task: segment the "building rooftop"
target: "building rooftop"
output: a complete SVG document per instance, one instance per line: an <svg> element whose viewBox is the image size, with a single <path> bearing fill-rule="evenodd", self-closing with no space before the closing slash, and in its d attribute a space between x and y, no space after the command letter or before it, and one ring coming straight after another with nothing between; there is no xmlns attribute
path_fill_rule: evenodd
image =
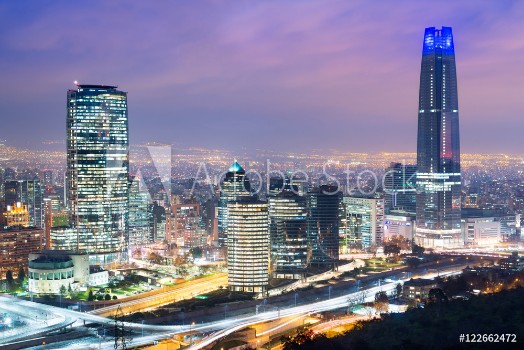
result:
<svg viewBox="0 0 524 350"><path fill-rule="evenodd" d="M63 256L57 257L59 256L52 256L42 255L35 259L29 261L29 268L36 269L50 270L55 269L61 269L68 268L73 266L73 262L71 258Z"/></svg>
<svg viewBox="0 0 524 350"><path fill-rule="evenodd" d="M425 286L429 286L437 284L438 283L434 280L428 279L419 278L415 279L412 279L404 283L404 286L417 286L421 287Z"/></svg>
<svg viewBox="0 0 524 350"><path fill-rule="evenodd" d="M244 170L236 160L235 160L233 164L230 166L229 171L230 172L234 172L238 173L241 172L245 172Z"/></svg>
<svg viewBox="0 0 524 350"><path fill-rule="evenodd" d="M76 86L80 88L84 88L89 89L89 88L94 89L114 89L118 88L118 86L106 85L85 84L76 84Z"/></svg>

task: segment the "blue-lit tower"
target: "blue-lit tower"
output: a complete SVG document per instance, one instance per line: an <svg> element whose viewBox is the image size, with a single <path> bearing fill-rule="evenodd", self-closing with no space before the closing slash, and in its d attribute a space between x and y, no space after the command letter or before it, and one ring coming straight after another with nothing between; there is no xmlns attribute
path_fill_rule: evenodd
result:
<svg viewBox="0 0 524 350"><path fill-rule="evenodd" d="M434 28L425 28L421 66L419 100L417 151L417 171L416 182L417 194L415 243L429 248L452 247L462 245L460 225L461 213L461 182L460 159L459 123L457 83L454 45L451 27Z"/></svg>

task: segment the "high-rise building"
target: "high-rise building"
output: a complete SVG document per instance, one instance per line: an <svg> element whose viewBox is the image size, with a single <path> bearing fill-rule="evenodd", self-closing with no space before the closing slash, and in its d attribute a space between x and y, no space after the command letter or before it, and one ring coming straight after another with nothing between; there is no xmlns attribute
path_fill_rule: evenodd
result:
<svg viewBox="0 0 524 350"><path fill-rule="evenodd" d="M140 189L140 180L135 177L130 181L129 198L129 245L134 247L153 242L151 221L153 220L152 215L153 216L150 196L148 191Z"/></svg>
<svg viewBox="0 0 524 350"><path fill-rule="evenodd" d="M19 202L12 206L8 205L5 212L3 212L1 218L0 222L7 227L27 227L31 226L30 223L30 219L29 212L26 205Z"/></svg>
<svg viewBox="0 0 524 350"><path fill-rule="evenodd" d="M44 226L44 217L43 188L39 180L12 180L5 183L5 199L6 205L14 205L18 202L27 205L27 209L29 213L29 225L34 227L43 228Z"/></svg>
<svg viewBox="0 0 524 350"><path fill-rule="evenodd" d="M151 206L152 216L152 220L150 224L152 231L152 240L156 242L162 242L166 240L168 213L166 212L166 208L162 205L155 201Z"/></svg>
<svg viewBox="0 0 524 350"><path fill-rule="evenodd" d="M50 249L51 245L51 240L50 242L51 234L50 236L51 229L53 226L53 211L52 200L49 198L44 198L44 233L43 242L44 246L46 249Z"/></svg>
<svg viewBox="0 0 524 350"><path fill-rule="evenodd" d="M311 250L311 254L309 263L317 265L330 265L334 266L339 257L339 232L340 210L342 197L342 193L334 186L323 185L308 192L306 196L307 210L307 226L308 244Z"/></svg>
<svg viewBox="0 0 524 350"><path fill-rule="evenodd" d="M307 276L308 252L307 221L305 217L302 218L298 217L293 219L278 220L276 230L281 242L276 250L275 259L275 263L276 267L272 274L274 278L297 279L301 279Z"/></svg>
<svg viewBox="0 0 524 350"><path fill-rule="evenodd" d="M201 204L188 202L190 203L185 203L175 204L171 206L173 217L173 241L180 247L194 248L197 247L203 247L207 246L208 236L206 228L206 224L203 219Z"/></svg>
<svg viewBox="0 0 524 350"><path fill-rule="evenodd" d="M380 198L344 196L343 201L346 223L346 243L349 248L366 249L375 246L381 246L383 238L384 218L384 199Z"/></svg>
<svg viewBox="0 0 524 350"><path fill-rule="evenodd" d="M5 203L4 183L5 179L5 172L4 168L0 167L0 211L3 210L6 204Z"/></svg>
<svg viewBox="0 0 524 350"><path fill-rule="evenodd" d="M250 183L243 168L235 161L231 166L226 174L221 188L218 206L218 241L220 246L225 246L227 241L228 213L228 204L236 201L239 197L251 195L251 190Z"/></svg>
<svg viewBox="0 0 524 350"><path fill-rule="evenodd" d="M418 122L417 155L417 197L415 242L425 247L450 247L462 245L461 234L461 184L458 97L454 45L451 27L436 28L432 27L425 30L421 65Z"/></svg>
<svg viewBox="0 0 524 350"><path fill-rule="evenodd" d="M407 165L399 163L392 163L386 170L384 177L384 201L385 213L388 214L394 211L400 211L408 213L416 213L416 165Z"/></svg>
<svg viewBox="0 0 524 350"><path fill-rule="evenodd" d="M51 170L43 170L41 176L43 181L42 181L44 186L53 186L54 184L54 180L53 171Z"/></svg>
<svg viewBox="0 0 524 350"><path fill-rule="evenodd" d="M126 256L128 240L128 181L129 173L127 92L119 91L115 86L93 85L77 85L77 89L69 90L67 94L67 201L71 214L73 227L76 232L76 250L88 252L92 263L108 263Z"/></svg>
<svg viewBox="0 0 524 350"><path fill-rule="evenodd" d="M239 197L236 201L228 203L228 213L229 217L227 243L227 256L229 289L233 291L260 293L266 292L269 284L269 242L268 219L268 203L259 201L254 197Z"/></svg>
<svg viewBox="0 0 524 350"><path fill-rule="evenodd" d="M306 221L306 199L287 188L285 188L279 193L269 196L268 200L269 204L269 214L270 250L272 274L275 276L284 274L298 276L302 276L305 272L303 264L300 264L300 271L293 271L293 266L297 265L296 261L301 260L306 261L307 249L307 243L304 231L304 241L297 246L306 246L304 252L297 247L292 240L297 239L301 239L298 232L291 232L296 226L291 227L292 223L286 224L282 224L290 220L302 220L305 225Z"/></svg>
<svg viewBox="0 0 524 350"><path fill-rule="evenodd" d="M42 242L43 230L36 228L17 228L13 227L0 231L0 279L5 279L7 271L11 271L13 274L13 278L17 276L20 269L24 269L27 276L28 257L30 253L40 251L42 248Z"/></svg>

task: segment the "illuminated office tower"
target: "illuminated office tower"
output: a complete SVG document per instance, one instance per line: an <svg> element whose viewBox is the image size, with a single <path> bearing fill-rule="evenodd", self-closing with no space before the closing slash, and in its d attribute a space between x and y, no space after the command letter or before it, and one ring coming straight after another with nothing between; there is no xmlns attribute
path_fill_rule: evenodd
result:
<svg viewBox="0 0 524 350"><path fill-rule="evenodd" d="M229 219L228 217L227 256L229 289L233 291L259 293L266 292L268 287L269 279L269 242L268 219L268 203L259 201L253 197L242 197L233 202L227 203Z"/></svg>
<svg viewBox="0 0 524 350"><path fill-rule="evenodd" d="M161 242L165 241L167 237L168 215L167 208L155 201L151 206L152 215L152 219L150 222L152 233L152 242Z"/></svg>
<svg viewBox="0 0 524 350"><path fill-rule="evenodd" d="M385 213L388 214L393 211L397 212L416 213L416 165L407 165L399 163L392 163L386 170L384 177L384 187Z"/></svg>
<svg viewBox="0 0 524 350"><path fill-rule="evenodd" d="M461 183L458 100L455 57L452 30L449 26L438 29L432 27L425 30L421 65L418 122L417 157L417 197L415 242L421 246L433 248L459 246L463 244L461 237Z"/></svg>
<svg viewBox="0 0 524 350"><path fill-rule="evenodd" d="M346 243L349 248L366 249L375 246L382 246L384 222L384 199L380 198L373 198L346 196L343 199L346 222Z"/></svg>
<svg viewBox="0 0 524 350"><path fill-rule="evenodd" d="M43 188L39 180L13 180L5 182L5 205L14 205L18 202L25 204L29 213L29 226L40 228L44 228L44 217Z"/></svg>
<svg viewBox="0 0 524 350"><path fill-rule="evenodd" d="M308 243L311 248L311 252L310 265L330 265L334 266L339 258L339 232L340 210L342 194L337 187L324 185L314 189L306 194L307 211L307 227Z"/></svg>
<svg viewBox="0 0 524 350"><path fill-rule="evenodd" d="M218 238L220 246L225 246L227 241L228 215L228 203L232 203L242 196L251 196L251 189L249 181L243 168L235 161L231 166L226 174L221 187L220 196L218 206Z"/></svg>
<svg viewBox="0 0 524 350"><path fill-rule="evenodd" d="M73 228L76 232L76 249L90 254L91 262L98 264L108 263L126 257L128 238L128 183L129 169L127 92L119 91L115 86L93 85L77 85L76 89L67 92L67 178L66 185L67 201L71 214Z"/></svg>
<svg viewBox="0 0 524 350"><path fill-rule="evenodd" d="M301 279L307 277L308 253L307 222L306 217L298 218L293 219L279 220L276 225L276 230L281 242L277 248L275 256L276 262L276 267L272 274L274 278L297 279Z"/></svg>
<svg viewBox="0 0 524 350"><path fill-rule="evenodd" d="M5 203L5 198L4 187L5 175L4 177L5 172L4 168L0 167L0 211L3 210L6 204Z"/></svg>
<svg viewBox="0 0 524 350"><path fill-rule="evenodd" d="M272 274L276 277L281 275L294 276L288 278L300 278L305 272L304 266L306 261L307 253L307 243L304 229L304 236L301 236L301 232L299 228L299 223L285 223L292 220L301 221L305 226L306 210L306 198L298 195L288 186L283 188L281 192L269 196L269 221L271 264ZM297 267L296 271L293 270Z"/></svg>
<svg viewBox="0 0 524 350"><path fill-rule="evenodd" d="M152 206L150 196L147 190L141 188L139 179L135 177L130 181L129 196L129 245L135 247L153 242L151 221L153 220Z"/></svg>

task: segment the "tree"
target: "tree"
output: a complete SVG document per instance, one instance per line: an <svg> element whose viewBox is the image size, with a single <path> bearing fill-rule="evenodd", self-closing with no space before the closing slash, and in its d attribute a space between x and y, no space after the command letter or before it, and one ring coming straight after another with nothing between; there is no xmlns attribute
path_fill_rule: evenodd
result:
<svg viewBox="0 0 524 350"><path fill-rule="evenodd" d="M387 292L382 291L375 294L375 298L374 307L376 309L377 313L384 313L389 311L389 299L386 293Z"/></svg>
<svg viewBox="0 0 524 350"><path fill-rule="evenodd" d="M70 282L68 285L68 293L71 295L73 292L72 287Z"/></svg>
<svg viewBox="0 0 524 350"><path fill-rule="evenodd" d="M397 245L391 244L389 244L384 246L384 254L389 255L399 255L401 250L399 246Z"/></svg>
<svg viewBox="0 0 524 350"><path fill-rule="evenodd" d="M420 255L424 254L425 250L425 248L421 246L414 244L413 243L412 252L414 254Z"/></svg>
<svg viewBox="0 0 524 350"><path fill-rule="evenodd" d="M399 246L402 250L406 250L410 249L411 245L411 240L407 239L400 235L395 235L385 241L384 244L395 245Z"/></svg>
<svg viewBox="0 0 524 350"><path fill-rule="evenodd" d="M443 303L448 301L448 298L442 290L443 289L438 288L434 288L429 291L428 296L428 303Z"/></svg>
<svg viewBox="0 0 524 350"><path fill-rule="evenodd" d="M158 265L163 263L164 262L164 258L159 254L155 252L151 252L148 257L148 258L150 262Z"/></svg>
<svg viewBox="0 0 524 350"><path fill-rule="evenodd" d="M378 249L377 245L374 244L372 245L368 248L368 250L372 255L373 253L373 258L375 258L377 253Z"/></svg>
<svg viewBox="0 0 524 350"><path fill-rule="evenodd" d="M396 287L396 293L397 297L401 295L402 291L402 284L398 283Z"/></svg>
<svg viewBox="0 0 524 350"><path fill-rule="evenodd" d="M189 271L187 267L183 266L178 266L176 270L177 270L178 275L180 275L182 277L186 277L189 273Z"/></svg>
<svg viewBox="0 0 524 350"><path fill-rule="evenodd" d="M111 300L111 295L109 294L105 294L104 299L107 301Z"/></svg>
<svg viewBox="0 0 524 350"><path fill-rule="evenodd" d="M117 300L118 299L117 295L113 295L112 298L113 300Z"/></svg>
<svg viewBox="0 0 524 350"><path fill-rule="evenodd" d="M12 272L9 269L6 273L6 280L9 286L12 285L12 284L14 281Z"/></svg>
<svg viewBox="0 0 524 350"><path fill-rule="evenodd" d="M195 248L191 248L190 252L194 259L195 258L201 258L203 253L202 249L199 247L193 247Z"/></svg>
<svg viewBox="0 0 524 350"><path fill-rule="evenodd" d="M415 257L411 258L407 258L406 260L406 264L411 268L416 268L420 265L421 261L417 258L413 258Z"/></svg>
<svg viewBox="0 0 524 350"><path fill-rule="evenodd" d="M348 306L347 314L351 313L351 308L357 305L363 304L365 301L365 292L361 292L349 296L347 300Z"/></svg>
<svg viewBox="0 0 524 350"><path fill-rule="evenodd" d="M93 291L90 287L88 294L88 301L94 301L95 299L93 292Z"/></svg>
<svg viewBox="0 0 524 350"><path fill-rule="evenodd" d="M297 350L312 344L315 341L321 340L325 338L325 335L321 334L316 335L311 329L303 328L298 330L296 336L290 337L286 336L282 337L281 342L284 346L283 347L284 350Z"/></svg>
<svg viewBox="0 0 524 350"><path fill-rule="evenodd" d="M17 278L17 280L20 285L24 282L26 275L24 269L21 267L19 270Z"/></svg>
<svg viewBox="0 0 524 350"><path fill-rule="evenodd" d="M65 286L65 285L62 284L59 289L59 294L61 295L65 295L65 294L67 290Z"/></svg>

